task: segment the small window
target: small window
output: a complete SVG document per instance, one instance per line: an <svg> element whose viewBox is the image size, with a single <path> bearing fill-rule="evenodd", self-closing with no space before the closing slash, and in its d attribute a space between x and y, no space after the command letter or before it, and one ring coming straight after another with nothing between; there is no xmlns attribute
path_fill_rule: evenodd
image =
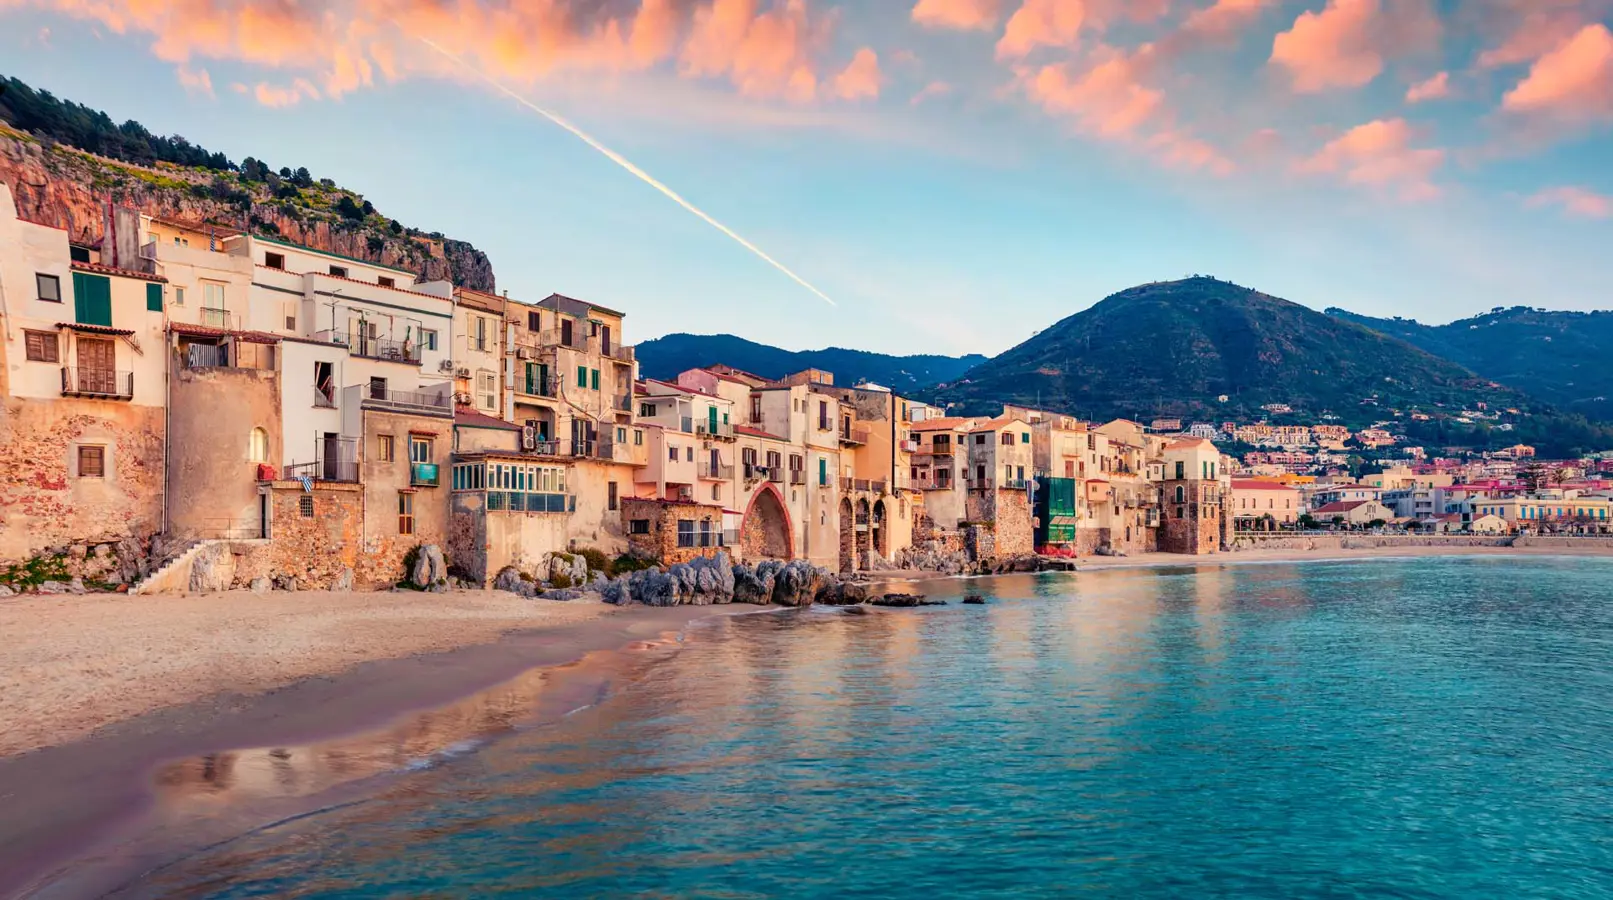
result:
<svg viewBox="0 0 1613 900"><path fill-rule="evenodd" d="M400 493L398 506L399 516L399 522L398 527L400 535L412 535L414 531L413 493Z"/></svg>
<svg viewBox="0 0 1613 900"><path fill-rule="evenodd" d="M299 510L302 517L311 518L314 516L314 499L312 495L304 494L299 497Z"/></svg>
<svg viewBox="0 0 1613 900"><path fill-rule="evenodd" d="M616 430L616 442L622 444L626 444L626 439L627 431L625 427L618 427Z"/></svg>
<svg viewBox="0 0 1613 900"><path fill-rule="evenodd" d="M249 461L256 463L266 462L268 458L268 434L262 427L254 427L249 434Z"/></svg>
<svg viewBox="0 0 1613 900"><path fill-rule="evenodd" d="M647 519L634 519L629 521L629 534L636 535L648 535L650 532L650 521Z"/></svg>
<svg viewBox="0 0 1613 900"><path fill-rule="evenodd" d="M597 369L590 370L591 382L590 388L594 390L599 390L600 384L600 371Z"/></svg>
<svg viewBox="0 0 1613 900"><path fill-rule="evenodd" d="M1015 444L1015 435L1012 433L1003 433L1001 436L1001 444L1004 445L1011 446Z"/></svg>
<svg viewBox="0 0 1613 900"><path fill-rule="evenodd" d="M712 497L713 501L720 501L721 498L720 493L720 484L713 484L712 489Z"/></svg>
<svg viewBox="0 0 1613 900"><path fill-rule="evenodd" d="M78 477L95 478L103 478L105 474L105 446L79 446L77 449Z"/></svg>
<svg viewBox="0 0 1613 900"><path fill-rule="evenodd" d="M59 276L41 273L37 273L36 280L38 299L47 302L62 302Z"/></svg>
<svg viewBox="0 0 1613 900"><path fill-rule="evenodd" d="M59 340L57 334L49 332L33 331L25 331L26 359L30 361L37 361L53 363L59 363Z"/></svg>
<svg viewBox="0 0 1613 900"><path fill-rule="evenodd" d="M285 317L285 329L288 331L296 331L296 317L289 315Z"/></svg>
<svg viewBox="0 0 1613 900"><path fill-rule="evenodd" d="M984 445L986 442L986 435L982 434L974 435L974 443L977 445Z"/></svg>
<svg viewBox="0 0 1613 900"><path fill-rule="evenodd" d="M612 481L607 483L607 510L614 511L618 509L618 482Z"/></svg>
<svg viewBox="0 0 1613 900"><path fill-rule="evenodd" d="M433 462L433 441L430 437L410 436L410 462L415 463L429 464Z"/></svg>
<svg viewBox="0 0 1613 900"><path fill-rule="evenodd" d="M695 546L695 524L693 520L681 519L677 523L677 546L681 548L690 548Z"/></svg>
<svg viewBox="0 0 1613 900"><path fill-rule="evenodd" d="M686 462L694 462L693 452L694 448L691 446L686 448Z"/></svg>
<svg viewBox="0 0 1613 900"><path fill-rule="evenodd" d="M420 333L421 343L424 349L433 351L437 350L438 344L438 332L430 329L421 329Z"/></svg>
<svg viewBox="0 0 1613 900"><path fill-rule="evenodd" d="M588 384L588 370L586 366L578 366L577 371L577 386L580 388L587 388Z"/></svg>
<svg viewBox="0 0 1613 900"><path fill-rule="evenodd" d="M185 304L185 289L182 287L174 286L173 303L181 306Z"/></svg>
<svg viewBox="0 0 1613 900"><path fill-rule="evenodd" d="M380 461L393 461L395 457L394 437L390 435L379 435L377 439L378 443L377 448L377 456Z"/></svg>
<svg viewBox="0 0 1613 900"><path fill-rule="evenodd" d="M347 267L331 265L329 268L329 275L346 279L349 275Z"/></svg>
<svg viewBox="0 0 1613 900"><path fill-rule="evenodd" d="M652 403L640 403L639 416L649 418L654 417L656 413L656 406Z"/></svg>
<svg viewBox="0 0 1613 900"><path fill-rule="evenodd" d="M643 442L643 430L634 430L634 442L635 446L642 446Z"/></svg>
<svg viewBox="0 0 1613 900"><path fill-rule="evenodd" d="M285 270L285 256L281 253L269 252L265 254L265 266L272 269Z"/></svg>
<svg viewBox="0 0 1613 900"><path fill-rule="evenodd" d="M389 288L396 288L396 283L394 277L383 276L379 276L377 280L378 286Z"/></svg>
<svg viewBox="0 0 1613 900"><path fill-rule="evenodd" d="M669 461L674 462L678 462L678 448L674 446L669 446Z"/></svg>

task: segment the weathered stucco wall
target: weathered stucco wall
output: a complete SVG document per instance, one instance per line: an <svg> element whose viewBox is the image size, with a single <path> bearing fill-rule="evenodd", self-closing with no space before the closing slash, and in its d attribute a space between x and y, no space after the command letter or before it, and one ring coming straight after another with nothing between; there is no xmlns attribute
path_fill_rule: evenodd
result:
<svg viewBox="0 0 1613 900"><path fill-rule="evenodd" d="M170 532L182 538L262 537L256 462L250 460L250 439L253 428L262 428L267 436L267 463L279 471L283 464L278 373L265 370L230 368L181 368L176 362L171 377L170 441L168 456L170 491Z"/></svg>
<svg viewBox="0 0 1613 900"><path fill-rule="evenodd" d="M445 546L447 542L449 457L452 423L444 418L365 410L363 416L363 437L359 453L364 492L364 545L356 569L359 584L394 583L404 578L403 559L414 547L433 544ZM439 487L411 485L410 435L429 436L433 442L433 461L439 465ZM413 530L409 535L401 532L400 495L413 495ZM377 450L381 434L392 437L395 457L389 461L380 459Z"/></svg>
<svg viewBox="0 0 1613 900"><path fill-rule="evenodd" d="M163 527L163 409L110 401L63 398L48 401L7 398L0 407L0 563L17 562L53 548L134 541L143 545ZM91 445L105 448L104 477L81 477L78 473L78 446Z"/></svg>

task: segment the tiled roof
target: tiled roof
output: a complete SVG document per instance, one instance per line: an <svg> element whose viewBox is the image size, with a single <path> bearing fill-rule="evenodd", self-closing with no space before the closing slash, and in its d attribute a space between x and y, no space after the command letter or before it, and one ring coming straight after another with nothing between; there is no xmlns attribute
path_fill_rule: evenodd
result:
<svg viewBox="0 0 1613 900"><path fill-rule="evenodd" d="M209 337L224 337L229 336L252 343L277 344L282 341L282 336L254 331L233 331L207 326L170 322L168 328L171 333Z"/></svg>
<svg viewBox="0 0 1613 900"><path fill-rule="evenodd" d="M112 335L127 336L133 335L135 331L128 329L122 329L106 326L91 324L57 322L56 328L64 328L81 332Z"/></svg>
<svg viewBox="0 0 1613 900"><path fill-rule="evenodd" d="M592 302L581 300L557 293L554 293L535 305L542 306L549 304L544 308L554 308L556 299L569 301L587 306L591 309L608 315L625 318L626 314Z"/></svg>
<svg viewBox="0 0 1613 900"><path fill-rule="evenodd" d="M159 283L167 283L167 279L161 276L94 263L88 263L75 261L71 263L71 268L75 270L121 277L125 277Z"/></svg>
<svg viewBox="0 0 1613 900"><path fill-rule="evenodd" d="M1297 489L1281 483L1254 479L1233 479L1232 484L1233 490L1280 490L1298 493Z"/></svg>
<svg viewBox="0 0 1613 900"><path fill-rule="evenodd" d="M738 434L782 441L787 439L759 429L744 425L734 425L734 431Z"/></svg>
<svg viewBox="0 0 1613 900"><path fill-rule="evenodd" d="M1315 510L1316 513L1339 513L1348 512L1373 501L1358 500L1356 501L1341 501L1328 504Z"/></svg>
<svg viewBox="0 0 1613 900"><path fill-rule="evenodd" d="M454 420L455 427L459 426L511 431L520 431L519 426L485 414L466 406L456 406Z"/></svg>
<svg viewBox="0 0 1613 900"><path fill-rule="evenodd" d="M1165 445L1164 450L1183 450L1200 448L1207 445L1213 449L1215 443L1203 437L1183 440L1173 441Z"/></svg>
<svg viewBox="0 0 1613 900"><path fill-rule="evenodd" d="M932 419L914 423L910 427L910 431L933 431L961 429L973 421L967 418L959 417L946 417L942 418Z"/></svg>

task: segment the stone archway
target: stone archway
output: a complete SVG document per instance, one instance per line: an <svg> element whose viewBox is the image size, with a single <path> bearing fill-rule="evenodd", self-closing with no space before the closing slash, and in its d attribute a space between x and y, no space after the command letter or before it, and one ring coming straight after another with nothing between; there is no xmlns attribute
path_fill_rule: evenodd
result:
<svg viewBox="0 0 1613 900"><path fill-rule="evenodd" d="M740 552L747 559L790 559L794 556L793 533L787 508L777 489L769 482L755 493L743 518L741 528Z"/></svg>
<svg viewBox="0 0 1613 900"><path fill-rule="evenodd" d="M839 505L839 568L842 574L856 571L855 531L854 512L849 498L842 498Z"/></svg>
<svg viewBox="0 0 1613 900"><path fill-rule="evenodd" d="M872 511L872 517L870 529L872 550L882 558L889 560L889 536L886 505L883 500L875 501Z"/></svg>

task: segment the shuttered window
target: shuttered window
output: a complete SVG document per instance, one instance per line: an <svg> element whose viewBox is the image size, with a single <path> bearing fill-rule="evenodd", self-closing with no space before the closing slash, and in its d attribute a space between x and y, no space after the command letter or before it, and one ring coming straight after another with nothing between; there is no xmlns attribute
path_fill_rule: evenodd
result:
<svg viewBox="0 0 1613 900"><path fill-rule="evenodd" d="M25 331L26 360L59 363L59 343L58 336L53 332Z"/></svg>
<svg viewBox="0 0 1613 900"><path fill-rule="evenodd" d="M75 302L75 321L80 324L111 326L112 322L110 290L110 278L81 272L73 272L73 279Z"/></svg>
<svg viewBox="0 0 1613 900"><path fill-rule="evenodd" d="M163 311L163 289L161 284L153 283L146 284L146 299L148 311L152 311L159 312Z"/></svg>
<svg viewBox="0 0 1613 900"><path fill-rule="evenodd" d="M104 477L105 448L101 446L79 446L77 450L78 462L78 476L83 477L89 477L100 478Z"/></svg>

